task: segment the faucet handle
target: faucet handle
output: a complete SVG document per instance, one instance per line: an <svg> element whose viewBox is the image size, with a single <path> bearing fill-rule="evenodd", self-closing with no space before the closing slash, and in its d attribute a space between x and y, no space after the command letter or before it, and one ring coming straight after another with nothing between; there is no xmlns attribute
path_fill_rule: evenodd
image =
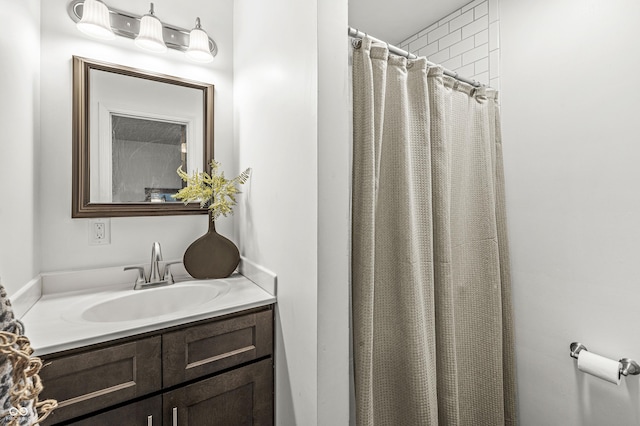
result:
<svg viewBox="0 0 640 426"><path fill-rule="evenodd" d="M176 264L180 264L183 262L181 261L171 261L173 262L168 262L164 263L163 277L162 280L168 282L169 284L173 284L174 283L174 279L171 270L171 265Z"/></svg>
<svg viewBox="0 0 640 426"><path fill-rule="evenodd" d="M138 270L138 276L136 279L135 284L137 285L146 283L144 268L140 266L130 266L124 268L124 271L131 270Z"/></svg>

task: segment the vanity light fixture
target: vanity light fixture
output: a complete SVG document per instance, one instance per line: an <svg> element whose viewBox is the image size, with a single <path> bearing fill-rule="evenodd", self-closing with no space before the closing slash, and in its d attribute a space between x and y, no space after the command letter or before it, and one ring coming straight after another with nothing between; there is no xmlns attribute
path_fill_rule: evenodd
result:
<svg viewBox="0 0 640 426"><path fill-rule="evenodd" d="M164 42L162 30L162 23L154 14L154 7L153 3L150 3L150 9L149 13L143 16L140 21L140 27L138 35L135 40L135 44L140 48L154 52L159 52L161 53L166 52L167 48Z"/></svg>
<svg viewBox="0 0 640 426"><path fill-rule="evenodd" d="M160 42L165 45L164 49L169 48L186 52L192 50L190 46L192 37L190 35L197 30L193 39L198 39L194 52L200 53L190 53L186 56L195 61L202 62L210 62L217 55L218 49L214 40L209 37L205 31L200 28L199 18L196 22L196 28L190 31L186 29L163 23L153 14L153 3L149 14L141 16L109 7L100 0L71 0L68 5L67 10L71 19L78 24L80 30L81 22L85 21L85 8L87 21L95 21L93 9L98 8L103 11L100 19L105 39L111 31L111 39L115 38L112 34L136 40L136 45L140 45L139 41L153 39L156 46L161 49ZM147 23L154 27L153 31L147 28ZM203 58L209 56L208 60L197 59L197 57ZM96 33L86 33L97 37Z"/></svg>
<svg viewBox="0 0 640 426"><path fill-rule="evenodd" d="M200 18L197 16L195 28L191 29L189 40L190 38L189 46L185 54L189 58L193 61L207 63L213 61L213 56L209 48L209 38L206 32L201 27Z"/></svg>
<svg viewBox="0 0 640 426"><path fill-rule="evenodd" d="M82 18L76 25L80 31L90 36L102 39L109 40L115 39L115 35L112 30L110 24L109 9L101 0L85 0L83 10Z"/></svg>

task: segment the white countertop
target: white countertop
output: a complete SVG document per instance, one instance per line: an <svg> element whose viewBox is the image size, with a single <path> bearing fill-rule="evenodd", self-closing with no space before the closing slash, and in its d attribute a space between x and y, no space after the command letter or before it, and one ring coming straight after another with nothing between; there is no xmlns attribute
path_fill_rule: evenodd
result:
<svg viewBox="0 0 640 426"><path fill-rule="evenodd" d="M132 291L132 283L78 290L49 293L45 292L21 319L25 326L25 334L30 340L36 356L40 356L52 353L161 329L194 321L211 318L275 303L277 298L242 275L236 273L224 280L228 282L228 291L212 300L187 309L149 318L119 321L99 322L85 320L79 314L84 308ZM203 284L218 280L191 280ZM153 291L153 289L142 289L135 292ZM178 282L172 286L179 287L182 283Z"/></svg>

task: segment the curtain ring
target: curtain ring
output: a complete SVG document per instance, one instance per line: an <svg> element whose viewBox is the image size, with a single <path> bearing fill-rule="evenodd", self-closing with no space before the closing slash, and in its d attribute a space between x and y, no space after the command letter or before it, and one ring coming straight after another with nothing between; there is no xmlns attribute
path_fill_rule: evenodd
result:
<svg viewBox="0 0 640 426"><path fill-rule="evenodd" d="M415 62L411 61L411 54L407 49L406 54L406 66L409 70L415 64L413 63Z"/></svg>
<svg viewBox="0 0 640 426"><path fill-rule="evenodd" d="M360 33L360 31L356 28L354 26L354 29L356 33L353 40L352 39L352 44L355 49L359 49L361 48L363 39L361 38L357 38Z"/></svg>

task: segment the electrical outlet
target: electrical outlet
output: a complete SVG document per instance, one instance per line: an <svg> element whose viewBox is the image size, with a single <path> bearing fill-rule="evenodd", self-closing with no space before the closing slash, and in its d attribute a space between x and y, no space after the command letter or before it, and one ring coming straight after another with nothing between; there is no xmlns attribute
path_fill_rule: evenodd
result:
<svg viewBox="0 0 640 426"><path fill-rule="evenodd" d="M94 223L94 238L99 241L104 240L105 236L105 224L102 222L98 222Z"/></svg>
<svg viewBox="0 0 640 426"><path fill-rule="evenodd" d="M102 219L91 219L89 222L89 245L105 245L110 244L110 218L104 218Z"/></svg>

